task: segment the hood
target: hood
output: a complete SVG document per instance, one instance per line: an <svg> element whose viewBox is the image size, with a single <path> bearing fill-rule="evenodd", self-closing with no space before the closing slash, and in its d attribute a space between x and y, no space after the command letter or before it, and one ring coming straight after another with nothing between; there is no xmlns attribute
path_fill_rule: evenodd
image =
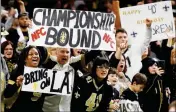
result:
<svg viewBox="0 0 176 112"><path fill-rule="evenodd" d="M149 74L149 72L148 68L154 64L155 62L158 66L158 60L155 58L146 58L142 60L142 67L140 71L140 73L147 74Z"/></svg>

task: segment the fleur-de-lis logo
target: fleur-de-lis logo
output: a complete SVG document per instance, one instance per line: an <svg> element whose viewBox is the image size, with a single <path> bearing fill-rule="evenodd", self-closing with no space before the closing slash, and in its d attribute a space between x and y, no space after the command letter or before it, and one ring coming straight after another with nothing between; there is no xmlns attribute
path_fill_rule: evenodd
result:
<svg viewBox="0 0 176 112"><path fill-rule="evenodd" d="M15 68L15 64L12 63L7 61L7 65L10 73L11 72L13 72L11 71Z"/></svg>
<svg viewBox="0 0 176 112"><path fill-rule="evenodd" d="M33 101L36 101L40 98L42 94L37 92L33 92L33 97L31 97L32 102Z"/></svg>
<svg viewBox="0 0 176 112"><path fill-rule="evenodd" d="M36 91L37 87L37 82L35 82L34 81L33 86L34 91Z"/></svg>
<svg viewBox="0 0 176 112"><path fill-rule="evenodd" d="M87 82L88 83L92 82L92 78L93 77L89 76L86 78Z"/></svg>
<svg viewBox="0 0 176 112"><path fill-rule="evenodd" d="M60 37L60 43L65 43L66 38L67 34L66 33L62 31Z"/></svg>
<svg viewBox="0 0 176 112"><path fill-rule="evenodd" d="M78 90L75 94L75 97L76 99L80 97L80 93L79 95Z"/></svg>

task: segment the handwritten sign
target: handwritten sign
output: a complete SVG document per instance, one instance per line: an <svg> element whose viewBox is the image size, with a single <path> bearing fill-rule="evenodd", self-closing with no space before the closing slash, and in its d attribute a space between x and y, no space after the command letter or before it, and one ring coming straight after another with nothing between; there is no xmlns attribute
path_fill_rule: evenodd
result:
<svg viewBox="0 0 176 112"><path fill-rule="evenodd" d="M139 103L137 101L133 101L133 102L129 100L120 100L118 104L119 104L119 109L115 111L118 112L143 112L141 108L140 107Z"/></svg>
<svg viewBox="0 0 176 112"><path fill-rule="evenodd" d="M30 31L30 39L28 44L30 45L51 47L56 47L60 46L61 47L72 48L85 49L98 50L102 50L115 51L116 49L116 45L114 31L115 19L115 15L110 13L105 13L95 12L74 10L53 9L35 8L37 9L34 9L33 17L33 21L32 23L33 27Z"/></svg>
<svg viewBox="0 0 176 112"><path fill-rule="evenodd" d="M25 67L24 74L24 78L22 87L22 91L37 92L43 93L47 93L63 95L71 95L72 90L73 86L73 83L74 73L73 69L67 70L69 69L64 69L61 71L56 70L52 70L41 68L35 68Z"/></svg>
<svg viewBox="0 0 176 112"><path fill-rule="evenodd" d="M152 41L160 40L165 39L171 37L175 37L175 28L173 15L171 3L170 1L165 1L163 2L159 2L148 4L130 7L120 9L120 13L121 23L122 27L126 29L130 38L130 42L135 43L136 43L137 40L138 44L140 41L144 40L145 36L145 28L146 24L145 22L146 18L148 18L152 20Z"/></svg>

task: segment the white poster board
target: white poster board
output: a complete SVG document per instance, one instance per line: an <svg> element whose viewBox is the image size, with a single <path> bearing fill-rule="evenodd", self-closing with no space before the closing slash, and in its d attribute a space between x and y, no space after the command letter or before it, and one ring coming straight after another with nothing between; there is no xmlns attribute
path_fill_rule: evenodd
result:
<svg viewBox="0 0 176 112"><path fill-rule="evenodd" d="M172 9L171 2L172 1L162 1L164 2L159 2L148 4L135 6L131 7L123 8L120 9L120 16L122 28L125 28L128 33L129 38L131 43L136 44L137 44L144 40L145 37L146 25L145 21L147 17L148 18L152 20L152 41L160 40L170 38L171 36L171 38L175 37L175 27Z"/></svg>
<svg viewBox="0 0 176 112"><path fill-rule="evenodd" d="M118 104L120 105L118 106L120 106L118 110L115 111L117 112L143 112L141 108L140 107L139 103L136 101L124 100L120 100Z"/></svg>
<svg viewBox="0 0 176 112"><path fill-rule="evenodd" d="M73 69L69 71L67 70L69 69L63 69L62 71L46 69L44 68L35 68L25 67L24 72L24 78L22 87L22 91L34 92L45 93L53 94L66 95L71 95L72 89L73 87L74 73Z"/></svg>
<svg viewBox="0 0 176 112"><path fill-rule="evenodd" d="M51 9L39 8L35 8L33 14L32 28L29 35L30 37L28 44L29 45L41 46L52 47L59 47L74 48L83 49L100 50L115 51L116 49L116 44L114 31L115 19L115 15L111 13L92 12L88 11L71 10L61 9Z"/></svg>

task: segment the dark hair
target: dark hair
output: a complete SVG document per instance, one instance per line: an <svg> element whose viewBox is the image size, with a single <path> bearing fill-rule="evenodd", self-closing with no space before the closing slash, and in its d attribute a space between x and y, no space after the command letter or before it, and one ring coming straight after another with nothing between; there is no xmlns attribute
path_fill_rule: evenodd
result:
<svg viewBox="0 0 176 112"><path fill-rule="evenodd" d="M156 63L158 66L158 64L157 60L153 58L148 58L148 57L142 60L142 67L140 71L140 73L149 74L150 74L149 70L148 69L149 67Z"/></svg>
<svg viewBox="0 0 176 112"><path fill-rule="evenodd" d="M4 54L4 51L7 45L11 45L12 47L13 48L14 48L13 43L10 41L4 41L1 45L1 53ZM13 50L14 52L14 49Z"/></svg>
<svg viewBox="0 0 176 112"><path fill-rule="evenodd" d="M28 13L27 12L23 12L25 13L22 13L18 15L18 19L21 17L25 16L29 17Z"/></svg>
<svg viewBox="0 0 176 112"><path fill-rule="evenodd" d="M110 63L110 67L117 68L118 65L121 59L119 60L116 59L114 55L112 58L111 56ZM127 69L126 60L125 63L124 70L121 72L126 73ZM123 53L122 56L124 59L125 61L126 59L124 55Z"/></svg>
<svg viewBox="0 0 176 112"><path fill-rule="evenodd" d="M98 4L97 11L104 12L108 13L107 12L107 6L104 4L111 3L112 5L112 0L100 0Z"/></svg>
<svg viewBox="0 0 176 112"><path fill-rule="evenodd" d="M80 10L87 11L88 9L86 5L84 4L80 4L82 5L78 5L76 9L76 10Z"/></svg>
<svg viewBox="0 0 176 112"><path fill-rule="evenodd" d="M145 85L147 82L147 78L144 74L140 73L138 73L133 77L132 81L132 85L135 81L136 83L137 84Z"/></svg>
<svg viewBox="0 0 176 112"><path fill-rule="evenodd" d="M36 48L38 47L33 46L29 46L25 48L24 48L21 53L19 57L19 60L18 60L16 69L12 71L11 76L12 79L16 80L17 76L24 74L24 69L25 61L28 55L29 51L33 48L37 49L38 53L39 53L40 61L38 66L40 66L41 61L42 59L41 60L42 57L40 51Z"/></svg>
<svg viewBox="0 0 176 112"><path fill-rule="evenodd" d="M123 56L125 63L124 70L122 72L125 74L127 71L126 58L124 54L121 55Z"/></svg>
<svg viewBox="0 0 176 112"><path fill-rule="evenodd" d="M25 61L28 56L29 51L33 48L35 48L38 52L41 59L41 54L37 47L33 46L29 46L25 48L24 48L21 53L20 56L21 61L24 60L24 64L22 65L25 65ZM39 62L39 64L40 64L40 63Z"/></svg>
<svg viewBox="0 0 176 112"><path fill-rule="evenodd" d="M117 33L121 32L122 33L126 33L127 35L127 31L123 28L120 28L116 30L115 37L117 34Z"/></svg>
<svg viewBox="0 0 176 112"><path fill-rule="evenodd" d="M22 74L24 71L24 69L25 61L28 55L29 51L33 48L37 49L37 50L39 54L40 59L39 66L41 63L42 58L41 60L42 57L40 51L36 48L38 47L33 46L29 46L25 48L24 48L21 53L19 57L19 59L17 63L18 67L18 68L22 70Z"/></svg>
<svg viewBox="0 0 176 112"><path fill-rule="evenodd" d="M97 66L104 64L108 64L109 67L109 61L108 57L102 56L103 57L98 56L94 61L93 63L92 72L91 74L94 79L96 80L97 78L96 70ZM107 80L107 76L104 80L106 81Z"/></svg>
<svg viewBox="0 0 176 112"><path fill-rule="evenodd" d="M116 73L116 68L111 67L109 70L108 74L116 74L117 72Z"/></svg>

